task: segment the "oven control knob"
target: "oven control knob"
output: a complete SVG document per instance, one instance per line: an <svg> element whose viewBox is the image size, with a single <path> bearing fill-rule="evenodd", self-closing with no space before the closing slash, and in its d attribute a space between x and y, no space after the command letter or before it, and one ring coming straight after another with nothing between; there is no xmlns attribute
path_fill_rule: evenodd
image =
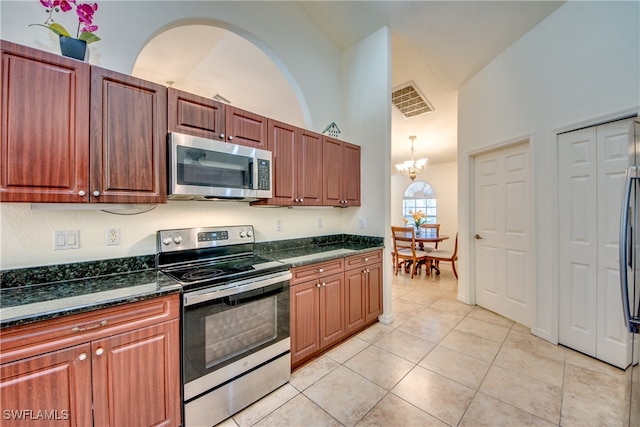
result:
<svg viewBox="0 0 640 427"><path fill-rule="evenodd" d="M166 245L167 245L171 244L173 240L169 237L165 237L163 240L163 244Z"/></svg>
<svg viewBox="0 0 640 427"><path fill-rule="evenodd" d="M243 238L247 237L247 233L245 231L241 231L240 233L240 237Z"/></svg>
<svg viewBox="0 0 640 427"><path fill-rule="evenodd" d="M181 236L179 235L178 235L174 237L173 240L176 244L180 244L182 241L183 240Z"/></svg>

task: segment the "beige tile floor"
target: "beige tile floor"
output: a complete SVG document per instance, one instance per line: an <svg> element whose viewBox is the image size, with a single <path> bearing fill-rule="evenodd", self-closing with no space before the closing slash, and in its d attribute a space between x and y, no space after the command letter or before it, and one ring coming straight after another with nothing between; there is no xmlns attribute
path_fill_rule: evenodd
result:
<svg viewBox="0 0 640 427"><path fill-rule="evenodd" d="M391 325L376 324L294 372L289 383L219 425L227 427L246 426L586 426L623 426L625 421L625 396L628 373L566 348L550 344L536 337L525 327L480 307L469 306L456 301L457 283L449 268L444 265L442 275L431 277L423 274L412 280L401 274L392 281L394 321Z"/></svg>

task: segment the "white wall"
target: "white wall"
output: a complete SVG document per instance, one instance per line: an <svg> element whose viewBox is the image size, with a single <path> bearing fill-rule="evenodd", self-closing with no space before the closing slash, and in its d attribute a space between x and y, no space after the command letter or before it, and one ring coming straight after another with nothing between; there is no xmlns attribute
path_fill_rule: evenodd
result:
<svg viewBox="0 0 640 427"><path fill-rule="evenodd" d="M534 157L535 215L536 314L533 333L557 343L558 308L557 303L557 208L556 133L639 111L640 2L568 2L515 43L459 89L458 154L460 257L468 260L471 255L473 214L470 201L471 176L470 172L471 154L490 147L531 136L531 146ZM465 262L460 264L459 294L461 299L473 299L473 267Z"/></svg>
<svg viewBox="0 0 640 427"><path fill-rule="evenodd" d="M101 1L95 20L100 27L98 33L102 40L91 45L90 63L125 73L130 73L138 53L153 35L179 23L216 22L245 36L266 50L276 63L285 67L286 74L295 80L301 91L310 113L307 128L321 132L326 124L336 120L345 135L343 139L363 146L363 171L376 154L389 150L389 137L384 137L389 118L387 101L383 106L378 92L369 93L361 86L350 90L349 94L343 97L342 90L358 81L352 69L377 71L369 77L377 84L384 80L384 75L390 56L383 32L343 55L292 2L146 2ZM155 232L159 229L208 225L254 224L258 241L286 239L346 232L381 236L383 228L377 218L382 198L389 178L382 174L363 173L362 208L254 208L245 203L231 202L170 202L149 212L133 216L114 215L99 211L33 211L29 204L1 204L0 269L24 267L155 253ZM55 38L44 28L27 26L32 23L43 22L46 17L42 6L36 1L4 1L0 3L0 37L14 42L57 53L59 49ZM79 229L81 234L81 249L53 252L53 230ZM104 245L106 227L121 227L121 245L110 247ZM371 103L359 113L354 108L354 100L368 98ZM367 217L367 226L363 229L356 226L361 209ZM275 231L276 220L282 220L283 231ZM371 124L372 119L376 125L367 130L361 130ZM342 113L345 106L350 110L348 114ZM322 218L322 228L317 226Z"/></svg>
<svg viewBox="0 0 640 427"><path fill-rule="evenodd" d="M388 176L384 171L389 170L391 153L391 34L386 27L379 30L345 52L343 68L345 99L344 107L347 129L344 136L348 140L360 141L362 147L361 160L361 184L363 204L359 210L346 209L344 215L344 233L385 236L385 231L389 226L390 187ZM391 284L391 269L384 270L383 287L383 313L379 320L385 323L393 322ZM383 251L384 265L391 265L389 251ZM366 224L365 228L361 228L360 220Z"/></svg>
<svg viewBox="0 0 640 427"><path fill-rule="evenodd" d="M438 164L428 164L424 172L415 179L426 182L435 190L437 201L437 220L441 225L440 232L451 237L438 246L443 248L453 250L455 234L458 230L458 189L457 162ZM391 225L398 226L403 225L402 218L403 195L406 189L412 182L406 175L394 174L391 178ZM385 235L390 235L390 229L385 231Z"/></svg>

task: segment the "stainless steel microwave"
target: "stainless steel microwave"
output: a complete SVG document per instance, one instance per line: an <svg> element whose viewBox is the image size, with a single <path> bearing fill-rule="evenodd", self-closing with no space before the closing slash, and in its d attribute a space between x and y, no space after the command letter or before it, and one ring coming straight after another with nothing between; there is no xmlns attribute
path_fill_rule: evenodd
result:
<svg viewBox="0 0 640 427"><path fill-rule="evenodd" d="M168 198L176 200L243 200L248 201L272 197L272 152L264 150L177 133L168 133Z"/></svg>

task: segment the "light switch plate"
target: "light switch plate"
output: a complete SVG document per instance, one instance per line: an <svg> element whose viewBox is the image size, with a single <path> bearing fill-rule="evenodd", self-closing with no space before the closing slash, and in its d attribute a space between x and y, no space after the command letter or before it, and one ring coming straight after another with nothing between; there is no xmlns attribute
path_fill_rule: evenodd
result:
<svg viewBox="0 0 640 427"><path fill-rule="evenodd" d="M80 230L54 230L53 249L55 250L59 250L76 249L80 248Z"/></svg>

